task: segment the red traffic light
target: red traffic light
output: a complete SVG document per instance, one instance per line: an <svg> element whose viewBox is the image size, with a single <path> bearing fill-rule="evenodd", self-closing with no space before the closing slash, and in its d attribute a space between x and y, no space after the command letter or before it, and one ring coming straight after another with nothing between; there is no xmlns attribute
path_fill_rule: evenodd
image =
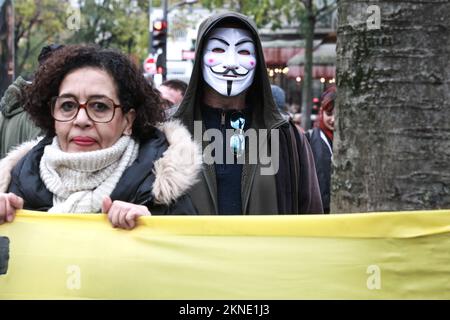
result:
<svg viewBox="0 0 450 320"><path fill-rule="evenodd" d="M157 20L153 22L153 31L162 31L166 29L167 27L167 21L161 20Z"/></svg>

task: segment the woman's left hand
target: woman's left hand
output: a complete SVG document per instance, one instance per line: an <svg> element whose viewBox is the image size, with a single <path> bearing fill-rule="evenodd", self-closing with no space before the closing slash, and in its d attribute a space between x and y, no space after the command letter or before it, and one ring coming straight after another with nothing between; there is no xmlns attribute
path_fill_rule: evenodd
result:
<svg viewBox="0 0 450 320"><path fill-rule="evenodd" d="M106 213L108 214L108 218L111 223L113 227L125 229L130 230L136 227L138 217L151 215L151 214L147 207L142 205L138 205L122 201L117 200L113 202L110 197L104 197L102 205L102 212Z"/></svg>

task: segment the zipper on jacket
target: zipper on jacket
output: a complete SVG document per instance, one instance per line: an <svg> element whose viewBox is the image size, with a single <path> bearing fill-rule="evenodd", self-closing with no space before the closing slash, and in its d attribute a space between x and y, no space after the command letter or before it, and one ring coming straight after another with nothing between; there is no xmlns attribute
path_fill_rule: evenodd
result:
<svg viewBox="0 0 450 320"><path fill-rule="evenodd" d="M223 139L223 148L222 153L223 158L222 160L224 164L225 162L227 149L228 147L228 143L226 140L226 124L225 126L226 120L226 114L224 110L222 110L221 115L221 119L220 126ZM223 169L226 167L218 166L221 167Z"/></svg>
<svg viewBox="0 0 450 320"><path fill-rule="evenodd" d="M221 117L221 128L224 133L225 127L226 114L225 111L222 110Z"/></svg>

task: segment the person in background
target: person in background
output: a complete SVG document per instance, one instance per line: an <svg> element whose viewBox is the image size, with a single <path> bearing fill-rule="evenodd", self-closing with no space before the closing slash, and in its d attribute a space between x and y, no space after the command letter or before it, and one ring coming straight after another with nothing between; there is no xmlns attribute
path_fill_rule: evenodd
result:
<svg viewBox="0 0 450 320"><path fill-rule="evenodd" d="M286 112L286 98L285 91L280 87L276 85L271 84L271 87L272 95L276 105L280 111L282 111Z"/></svg>
<svg viewBox="0 0 450 320"><path fill-rule="evenodd" d="M158 89L160 91L162 98L167 100L171 105L171 106L178 105L180 104L183 98L187 88L187 84L184 82L180 80L172 79L174 80L169 80L162 83Z"/></svg>
<svg viewBox="0 0 450 320"><path fill-rule="evenodd" d="M296 127L301 133L305 134L305 130L301 127L301 113L296 113L292 116L292 120Z"/></svg>
<svg viewBox="0 0 450 320"><path fill-rule="evenodd" d="M315 127L307 132L307 137L310 142L311 147L314 157L315 165L320 188L324 211L326 213L330 213L330 191L331 167L333 152L333 135L335 128L334 103L336 96L336 87L333 85L326 90L322 95L321 100L321 106L319 112L319 116L314 125Z"/></svg>
<svg viewBox="0 0 450 320"><path fill-rule="evenodd" d="M280 87L276 85L271 85L271 89L274 100L280 112L285 119L291 121L299 131L300 133L304 134L305 132L301 126L301 114L299 113L294 114L290 113L286 107L286 100L285 91Z"/></svg>
<svg viewBox="0 0 450 320"><path fill-rule="evenodd" d="M161 97L146 81L135 65L124 55L116 51L92 46L67 46L52 54L44 68L39 69L33 82L27 90L25 109L36 123L47 134L42 139L25 143L0 162L0 224L14 220L16 210L21 208L58 213L106 213L112 226L125 229L134 229L140 216L154 214L197 214L186 191L194 184L201 169L201 148L194 143L186 128L177 122L162 122L164 118Z"/></svg>
<svg viewBox="0 0 450 320"><path fill-rule="evenodd" d="M187 88L187 84L180 80L172 79L174 80L169 80L164 82L159 86L158 91L160 92L161 96L166 102L165 106L166 110L166 117L170 118L177 110L183 98Z"/></svg>
<svg viewBox="0 0 450 320"><path fill-rule="evenodd" d="M32 121L29 115L25 112L23 108L25 97L25 88L31 83L19 76L6 90L0 102L0 159L5 157L8 152L13 148L24 142L35 138L42 133L41 129L36 126ZM52 53L64 46L62 45L53 44L43 47L38 57L39 66L42 66Z"/></svg>
<svg viewBox="0 0 450 320"><path fill-rule="evenodd" d="M280 87L276 85L271 85L271 89L273 98L275 103L283 117L287 120L291 119L291 115L287 112L286 103L286 98L285 91Z"/></svg>

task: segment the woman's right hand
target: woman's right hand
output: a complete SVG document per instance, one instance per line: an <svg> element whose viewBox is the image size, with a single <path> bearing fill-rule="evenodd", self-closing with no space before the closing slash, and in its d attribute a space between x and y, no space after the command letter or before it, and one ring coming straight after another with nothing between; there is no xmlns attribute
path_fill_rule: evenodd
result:
<svg viewBox="0 0 450 320"><path fill-rule="evenodd" d="M22 209L23 207L24 202L22 198L12 193L0 193L0 224L2 224L6 222L12 222L14 219L16 214L16 210Z"/></svg>

